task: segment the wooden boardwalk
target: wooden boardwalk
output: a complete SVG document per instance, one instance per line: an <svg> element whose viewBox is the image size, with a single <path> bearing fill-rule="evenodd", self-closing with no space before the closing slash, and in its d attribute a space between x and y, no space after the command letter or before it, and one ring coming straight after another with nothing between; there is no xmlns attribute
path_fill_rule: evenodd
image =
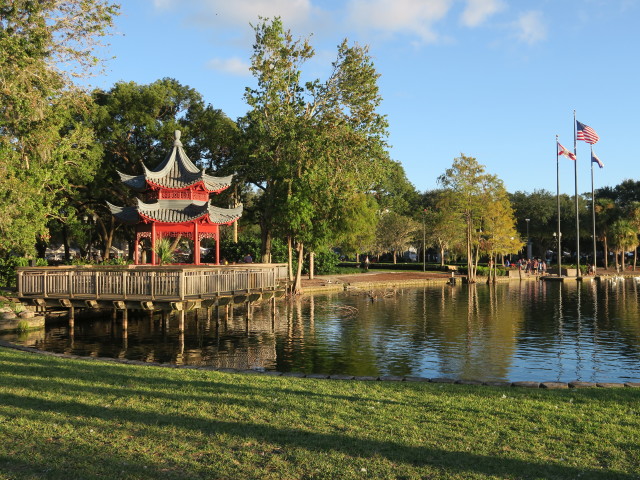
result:
<svg viewBox="0 0 640 480"><path fill-rule="evenodd" d="M159 266L88 266L42 267L22 267L17 269L17 281L18 299L43 307L61 306L68 308L75 307L131 309L167 309L180 310L256 300L282 294L285 288L287 273L287 264L251 264L224 266L185 266L179 265Z"/></svg>

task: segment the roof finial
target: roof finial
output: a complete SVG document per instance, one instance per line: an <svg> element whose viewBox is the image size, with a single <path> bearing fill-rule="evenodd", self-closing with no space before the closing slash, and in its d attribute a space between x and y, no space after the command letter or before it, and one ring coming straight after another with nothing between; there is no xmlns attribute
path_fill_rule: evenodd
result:
<svg viewBox="0 0 640 480"><path fill-rule="evenodd" d="M174 146L180 146L182 145L180 141L181 131L179 130L175 130L174 134L175 136Z"/></svg>

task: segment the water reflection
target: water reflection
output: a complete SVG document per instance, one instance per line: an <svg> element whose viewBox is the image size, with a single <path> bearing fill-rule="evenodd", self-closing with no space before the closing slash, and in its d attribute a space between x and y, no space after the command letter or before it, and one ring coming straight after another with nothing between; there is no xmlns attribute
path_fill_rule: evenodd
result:
<svg viewBox="0 0 640 480"><path fill-rule="evenodd" d="M640 361L639 284L632 279L622 282L516 282L494 285L444 285L383 291L334 293L302 297L292 301L259 304L248 310L244 305L188 313L182 330L180 315L140 314L77 317L72 328L66 319L48 319L46 331L19 336L7 334L2 338L48 350L86 356L127 358L151 362L214 366L219 368L260 369L314 373L365 375L408 375L488 380L611 381L640 381Z"/></svg>

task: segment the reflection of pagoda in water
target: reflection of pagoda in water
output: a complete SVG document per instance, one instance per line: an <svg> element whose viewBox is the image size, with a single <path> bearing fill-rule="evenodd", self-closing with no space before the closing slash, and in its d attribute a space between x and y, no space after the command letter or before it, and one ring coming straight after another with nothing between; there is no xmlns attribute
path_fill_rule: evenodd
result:
<svg viewBox="0 0 640 480"><path fill-rule="evenodd" d="M232 176L218 177L209 175L192 163L186 154L180 141L180 131L176 131L173 150L157 168L152 170L143 165L144 171L143 175L133 176L118 172L123 183L135 191L145 195L147 203L138 199L136 206L123 207L107 204L115 218L122 223L136 226L135 249L135 264L144 263L140 254L140 247L146 241L151 252L155 252L156 241L164 237L183 237L193 241L193 264L200 264L200 244L203 239L208 238L215 240L215 263L220 264L219 243L220 237L219 226L231 224L241 216L243 209L242 205L232 209L215 207L211 204L210 195L219 193L230 186ZM151 264L158 264L156 253L151 253Z"/></svg>

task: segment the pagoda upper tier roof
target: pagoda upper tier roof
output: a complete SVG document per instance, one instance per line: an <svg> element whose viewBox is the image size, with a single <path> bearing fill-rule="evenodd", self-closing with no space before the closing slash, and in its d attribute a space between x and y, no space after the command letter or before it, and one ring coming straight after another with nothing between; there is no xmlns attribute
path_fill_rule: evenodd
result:
<svg viewBox="0 0 640 480"><path fill-rule="evenodd" d="M213 206L209 201L180 200L161 200L151 203L145 203L138 199L137 206L127 207L119 207L107 202L112 214L122 223L134 225L143 220L149 220L161 223L185 223L197 220L208 215L211 222L215 224L228 224L240 218L244 207L240 205L231 209L227 209Z"/></svg>
<svg viewBox="0 0 640 480"><path fill-rule="evenodd" d="M181 189L194 185L201 182L206 190L210 192L218 192L229 187L233 176L217 177L205 174L203 170L199 169L187 156L180 140L180 131L176 129L174 147L161 164L152 170L143 165L144 171L142 175L133 176L118 172L123 183L136 191L142 192L147 190L150 186L158 186L162 188Z"/></svg>

